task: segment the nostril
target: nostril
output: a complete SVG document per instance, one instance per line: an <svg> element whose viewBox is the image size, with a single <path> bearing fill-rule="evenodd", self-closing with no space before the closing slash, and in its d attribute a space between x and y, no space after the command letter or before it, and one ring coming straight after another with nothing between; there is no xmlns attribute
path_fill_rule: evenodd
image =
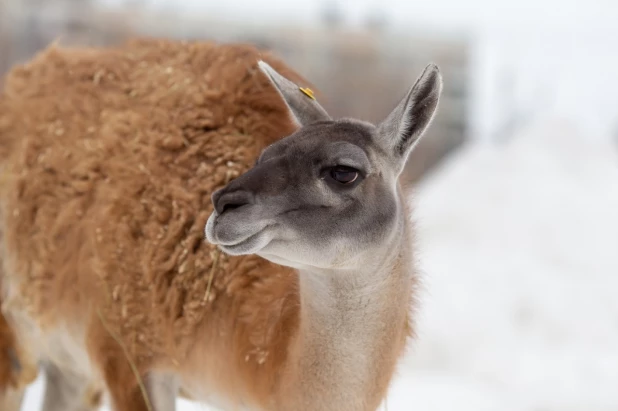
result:
<svg viewBox="0 0 618 411"><path fill-rule="evenodd" d="M248 192L242 191L236 191L220 194L215 200L215 204L214 204L216 211L220 214L243 206L251 203L251 196Z"/></svg>
<svg viewBox="0 0 618 411"><path fill-rule="evenodd" d="M222 209L221 213L223 213L226 211L235 209L243 205L244 204L226 203L228 204L224 204Z"/></svg>

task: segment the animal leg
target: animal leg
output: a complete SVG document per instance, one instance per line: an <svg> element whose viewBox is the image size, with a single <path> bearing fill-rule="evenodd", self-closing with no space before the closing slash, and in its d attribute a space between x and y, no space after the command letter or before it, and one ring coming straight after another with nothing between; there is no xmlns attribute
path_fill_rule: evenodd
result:
<svg viewBox="0 0 618 411"><path fill-rule="evenodd" d="M5 411L19 411L20 409L26 387L37 377L37 365L27 359L29 359L25 352L18 349L19 345L14 332L5 318L3 313L0 311L0 410Z"/></svg>
<svg viewBox="0 0 618 411"><path fill-rule="evenodd" d="M146 391L153 409L153 411L176 411L176 399L178 395L179 389L176 379L171 374L151 373L145 378L145 385Z"/></svg>
<svg viewBox="0 0 618 411"><path fill-rule="evenodd" d="M65 370L62 370L52 363L45 363L43 367L46 375L46 385L43 403L43 411L89 411L97 409L100 404L96 401L89 401L88 395L89 381L81 376Z"/></svg>
<svg viewBox="0 0 618 411"><path fill-rule="evenodd" d="M21 388L18 389L10 387L5 389L0 395L0 410L7 411L20 411L25 389Z"/></svg>
<svg viewBox="0 0 618 411"><path fill-rule="evenodd" d="M176 398L178 394L178 385L173 377L169 375L153 373L150 373L143 378L141 385L133 382L136 381L128 375L124 379L117 373L114 379L107 379L108 388L112 401L114 411L176 411Z"/></svg>

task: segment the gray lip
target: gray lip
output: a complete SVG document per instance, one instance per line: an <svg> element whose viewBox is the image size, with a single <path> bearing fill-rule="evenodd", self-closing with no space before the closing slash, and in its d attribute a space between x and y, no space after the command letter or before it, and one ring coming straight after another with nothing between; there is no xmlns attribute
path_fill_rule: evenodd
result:
<svg viewBox="0 0 618 411"><path fill-rule="evenodd" d="M224 242L218 240L216 235L217 219L219 215L215 210L209 217L204 230L206 240L212 244L217 246L227 253L236 255L240 253L243 254L250 250L250 251L255 252L251 247L246 247L256 242L268 227L272 226L272 223L267 223L259 226L258 229L242 237L237 238L232 241Z"/></svg>
<svg viewBox="0 0 618 411"><path fill-rule="evenodd" d="M214 233L215 220L218 214L217 214L215 210L209 217L206 224L204 229L204 233L206 241L207 241L214 245L217 245L217 242L215 238Z"/></svg>
<svg viewBox="0 0 618 411"><path fill-rule="evenodd" d="M218 246L221 250L228 254L233 255L239 255L258 252L253 246L259 239L263 232L261 229L260 231L237 243L233 244L224 245L220 244Z"/></svg>

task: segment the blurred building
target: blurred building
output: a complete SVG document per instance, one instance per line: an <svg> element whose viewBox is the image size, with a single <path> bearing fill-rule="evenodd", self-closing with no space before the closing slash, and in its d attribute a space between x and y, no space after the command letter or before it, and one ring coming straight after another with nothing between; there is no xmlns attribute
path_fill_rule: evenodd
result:
<svg viewBox="0 0 618 411"><path fill-rule="evenodd" d="M367 18L363 26L352 29L342 25L341 12L332 3L324 7L319 24L296 26L283 22L275 26L257 21L221 21L209 15L167 10L157 12L136 1L123 3L123 7L110 9L95 1L81 0L3 0L1 4L0 58L0 73L4 73L14 64L25 61L54 41L64 45L105 45L117 43L128 37L139 35L170 38L199 40L210 39L225 42L247 42L273 51L313 83L319 91L321 102L334 117L355 117L374 122L382 120L403 96L427 63L434 62L441 67L445 79L444 92L439 112L427 136L422 140L407 167L405 178L410 181L416 180L466 139L467 129L466 103L469 93L466 84L469 48L465 39L436 35L431 36L388 30L388 20L378 9Z"/></svg>

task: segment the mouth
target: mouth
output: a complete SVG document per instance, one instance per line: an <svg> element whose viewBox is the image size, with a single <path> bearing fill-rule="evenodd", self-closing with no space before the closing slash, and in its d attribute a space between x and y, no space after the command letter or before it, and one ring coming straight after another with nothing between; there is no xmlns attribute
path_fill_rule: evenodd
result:
<svg viewBox="0 0 618 411"><path fill-rule="evenodd" d="M252 234L231 240L225 241L221 241L216 234L217 222L218 213L214 212L209 218L205 227L205 234L206 240L212 244L217 246L224 252L230 255L235 255L252 254L258 252L270 242L271 238L265 231L272 224L267 224L252 233Z"/></svg>
<svg viewBox="0 0 618 411"><path fill-rule="evenodd" d="M261 235L263 231L260 231L241 241L234 244L225 244L227 245L219 244L218 246L222 251L230 255L235 255L252 254L257 252L263 248L268 243L261 245Z"/></svg>

